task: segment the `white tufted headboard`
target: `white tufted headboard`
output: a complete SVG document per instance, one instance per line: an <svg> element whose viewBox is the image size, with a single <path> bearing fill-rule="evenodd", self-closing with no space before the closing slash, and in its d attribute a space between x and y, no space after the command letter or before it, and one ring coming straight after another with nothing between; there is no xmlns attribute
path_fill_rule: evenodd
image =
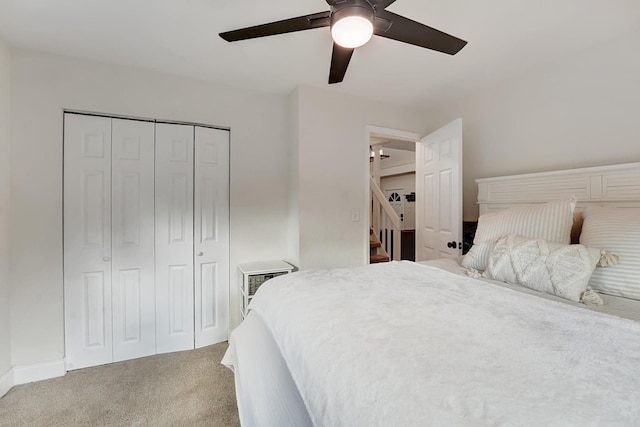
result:
<svg viewBox="0 0 640 427"><path fill-rule="evenodd" d="M481 215L485 213L495 212L522 204L541 203L560 199L574 195L577 199L577 211L590 206L640 207L640 163L623 164L518 175L481 179L477 179L478 189L478 202Z"/></svg>

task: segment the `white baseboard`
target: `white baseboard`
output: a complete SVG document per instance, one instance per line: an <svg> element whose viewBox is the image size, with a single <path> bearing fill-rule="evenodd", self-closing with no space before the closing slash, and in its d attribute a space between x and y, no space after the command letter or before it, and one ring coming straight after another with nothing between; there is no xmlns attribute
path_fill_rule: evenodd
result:
<svg viewBox="0 0 640 427"><path fill-rule="evenodd" d="M0 375L0 398L3 396L13 387L14 383L14 377L13 368L10 368L9 370L5 372L1 377Z"/></svg>
<svg viewBox="0 0 640 427"><path fill-rule="evenodd" d="M64 376L66 373L64 358L60 360L33 364L31 365L22 365L13 367L13 379L14 385L18 385L38 381Z"/></svg>

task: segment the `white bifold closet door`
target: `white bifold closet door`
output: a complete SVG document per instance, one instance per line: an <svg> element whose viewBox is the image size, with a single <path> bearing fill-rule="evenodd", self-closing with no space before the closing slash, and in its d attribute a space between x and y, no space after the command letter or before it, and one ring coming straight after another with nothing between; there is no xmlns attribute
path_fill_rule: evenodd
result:
<svg viewBox="0 0 640 427"><path fill-rule="evenodd" d="M112 276L113 358L114 362L155 354L155 295L154 212L154 123L140 121L112 119Z"/></svg>
<svg viewBox="0 0 640 427"><path fill-rule="evenodd" d="M228 333L229 277L229 131L187 125L158 123L65 113L64 156L64 284L66 363L69 370L172 351L185 350L225 341Z"/></svg>
<svg viewBox="0 0 640 427"><path fill-rule="evenodd" d="M227 340L229 325L229 269L229 131L199 127L195 127L195 181L194 185L195 199L194 245L195 251L195 348Z"/></svg>
<svg viewBox="0 0 640 427"><path fill-rule="evenodd" d="M154 199L153 195L154 123L71 114L65 114L64 179L64 276L66 363L69 370L154 354L155 350L154 294Z"/></svg>
<svg viewBox="0 0 640 427"><path fill-rule="evenodd" d="M158 123L156 127L156 297L156 323L157 353L163 353L189 349L194 347L193 236L193 175L194 126Z"/></svg>
<svg viewBox="0 0 640 427"><path fill-rule="evenodd" d="M229 274L228 270L229 224L229 131L194 126L158 123L156 127L156 322L157 353L162 353L195 348L226 340L228 332L228 292Z"/></svg>

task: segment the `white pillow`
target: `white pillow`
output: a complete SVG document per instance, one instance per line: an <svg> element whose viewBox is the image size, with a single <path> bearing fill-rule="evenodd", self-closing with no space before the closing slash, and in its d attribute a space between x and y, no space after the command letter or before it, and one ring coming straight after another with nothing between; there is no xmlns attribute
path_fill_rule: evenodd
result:
<svg viewBox="0 0 640 427"><path fill-rule="evenodd" d="M592 276L589 285L594 290L607 294L640 300L640 208L623 208L587 207L583 213L584 221L580 238L580 244L596 247L617 254L619 258L617 265L606 269L597 269Z"/></svg>
<svg viewBox="0 0 640 427"><path fill-rule="evenodd" d="M494 213L487 214L480 216L472 248L465 256L462 263L464 267L481 271L486 269L493 244L497 238L505 234L515 234L531 238L539 238L559 243L570 244L571 230L573 222L573 211L575 207L575 198L571 197L569 199L534 205L525 205Z"/></svg>
<svg viewBox="0 0 640 427"><path fill-rule="evenodd" d="M488 265L483 275L488 278L521 285L535 290L579 302L588 285L591 276L600 258L601 254L598 249L589 248L583 245L569 245L547 241L543 239L532 239L516 235L510 234L499 237L490 256Z"/></svg>

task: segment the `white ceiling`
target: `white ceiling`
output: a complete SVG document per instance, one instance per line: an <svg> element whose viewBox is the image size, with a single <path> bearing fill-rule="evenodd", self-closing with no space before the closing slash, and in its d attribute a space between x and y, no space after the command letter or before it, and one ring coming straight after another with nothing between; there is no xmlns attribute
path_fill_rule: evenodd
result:
<svg viewBox="0 0 640 427"><path fill-rule="evenodd" d="M455 57L377 37L355 52L344 82L330 87L326 84L331 54L331 40L328 28L233 43L227 43L218 37L218 32L328 10L327 4L321 0L0 0L0 36L13 46L155 70L268 92L288 93L301 83L393 103L426 107L461 97L471 92L622 35L640 27L640 0L399 0L388 9L466 40L470 43Z"/></svg>

